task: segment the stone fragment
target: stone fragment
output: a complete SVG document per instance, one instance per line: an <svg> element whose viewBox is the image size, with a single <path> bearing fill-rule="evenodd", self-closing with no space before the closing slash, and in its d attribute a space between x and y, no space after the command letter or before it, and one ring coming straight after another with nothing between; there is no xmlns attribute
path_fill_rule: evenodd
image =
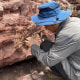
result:
<svg viewBox="0 0 80 80"><path fill-rule="evenodd" d="M29 75L24 75L26 76L22 76L18 78L16 79L18 80L32 80L32 77Z"/></svg>
<svg viewBox="0 0 80 80"><path fill-rule="evenodd" d="M20 9L18 8L21 7L24 3L24 1L22 0L12 0L8 2L4 2L2 6L3 6L4 9L16 10Z"/></svg>
<svg viewBox="0 0 80 80"><path fill-rule="evenodd" d="M2 6L0 6L0 21L2 19L4 10Z"/></svg>
<svg viewBox="0 0 80 80"><path fill-rule="evenodd" d="M6 25L10 25L11 26L15 25L20 24L19 21L19 14L7 14L3 16L2 22Z"/></svg>

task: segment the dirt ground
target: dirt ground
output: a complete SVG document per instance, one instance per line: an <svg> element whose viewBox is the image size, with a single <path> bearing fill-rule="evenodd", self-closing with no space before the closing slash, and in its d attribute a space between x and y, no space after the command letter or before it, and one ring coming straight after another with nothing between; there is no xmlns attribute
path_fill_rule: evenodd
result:
<svg viewBox="0 0 80 80"><path fill-rule="evenodd" d="M26 61L24 61L14 64L10 66L5 67L0 69L0 80L62 80L64 79L54 76L48 67L46 67L43 65L38 61L37 60L36 58Z"/></svg>

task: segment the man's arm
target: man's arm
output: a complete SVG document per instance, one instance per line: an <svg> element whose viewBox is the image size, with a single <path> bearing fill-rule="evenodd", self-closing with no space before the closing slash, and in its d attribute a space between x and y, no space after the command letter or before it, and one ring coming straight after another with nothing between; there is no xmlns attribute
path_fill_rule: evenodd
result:
<svg viewBox="0 0 80 80"><path fill-rule="evenodd" d="M46 52L41 49L40 48L39 46L35 44L34 45L33 44L31 48L31 52L35 57L36 55L37 59L45 65L47 66L51 66L50 67L55 65L66 58L67 57L76 51L77 51L79 46L78 47L79 43L78 41L73 41L69 43L67 42L68 43L62 46L56 46L56 44L52 46L52 48L47 52Z"/></svg>

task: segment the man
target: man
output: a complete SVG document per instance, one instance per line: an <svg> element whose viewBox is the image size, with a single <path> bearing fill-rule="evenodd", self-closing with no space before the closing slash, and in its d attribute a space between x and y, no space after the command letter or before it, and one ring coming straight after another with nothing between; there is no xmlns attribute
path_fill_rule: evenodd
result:
<svg viewBox="0 0 80 80"><path fill-rule="evenodd" d="M53 74L55 70L59 75L59 72L61 76L65 78L65 80L80 80L79 78L80 76L80 19L78 18L73 17L69 17L69 16L71 12L70 10L64 11L61 10L58 3L54 1L50 1L52 2L45 3L39 6L39 14L37 15L32 16L31 19L35 24L40 25L44 25L46 29L47 29L53 32L54 34L55 32L55 40L54 42L47 39L43 41L39 47L39 43L31 38L28 38L27 44L31 44L28 46L31 46L31 52L35 57L36 55L37 59L45 65L50 67L53 72Z"/></svg>

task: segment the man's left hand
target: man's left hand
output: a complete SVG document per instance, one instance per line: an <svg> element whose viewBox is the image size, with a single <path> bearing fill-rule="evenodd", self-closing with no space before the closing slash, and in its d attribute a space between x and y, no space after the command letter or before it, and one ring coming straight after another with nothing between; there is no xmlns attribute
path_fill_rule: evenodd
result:
<svg viewBox="0 0 80 80"><path fill-rule="evenodd" d="M41 42L40 38L33 38L30 37L26 38L27 42L26 40L26 44L29 48L30 47L34 44L38 44L36 45L40 46Z"/></svg>

